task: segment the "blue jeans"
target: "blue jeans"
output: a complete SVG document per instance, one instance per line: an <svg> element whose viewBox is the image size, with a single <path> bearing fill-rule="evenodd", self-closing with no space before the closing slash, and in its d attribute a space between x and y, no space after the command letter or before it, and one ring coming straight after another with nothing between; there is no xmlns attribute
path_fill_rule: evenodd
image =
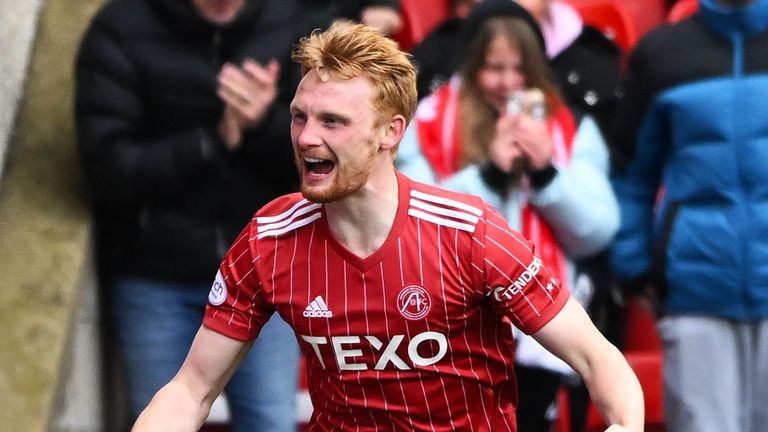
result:
<svg viewBox="0 0 768 432"><path fill-rule="evenodd" d="M148 403L154 394L176 374L183 362L202 321L210 285L170 283L151 279L121 278L116 281L110 292L111 300L110 308L116 320L116 333L125 371L131 415L135 418ZM277 431L296 431L296 400L299 351L292 329L276 314L264 327L252 348L224 390L230 407L232 432Z"/></svg>

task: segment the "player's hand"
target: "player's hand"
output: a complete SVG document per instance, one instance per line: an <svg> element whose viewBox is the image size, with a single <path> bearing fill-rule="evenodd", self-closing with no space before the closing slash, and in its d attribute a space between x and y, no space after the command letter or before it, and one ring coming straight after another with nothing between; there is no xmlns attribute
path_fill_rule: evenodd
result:
<svg viewBox="0 0 768 432"><path fill-rule="evenodd" d="M242 68L231 64L225 64L219 73L217 94L225 104L225 109L219 125L219 132L228 149L232 150L238 148L241 143L243 130L255 127L262 122L277 96L280 67L279 63L273 59L265 67L250 59L244 62Z"/></svg>

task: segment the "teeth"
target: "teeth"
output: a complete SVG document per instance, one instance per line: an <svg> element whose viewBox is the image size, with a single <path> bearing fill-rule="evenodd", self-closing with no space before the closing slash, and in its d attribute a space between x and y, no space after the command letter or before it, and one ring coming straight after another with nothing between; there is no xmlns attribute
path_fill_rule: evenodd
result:
<svg viewBox="0 0 768 432"><path fill-rule="evenodd" d="M313 158L306 157L308 158L304 158L305 162L312 163L319 163L324 161L323 159Z"/></svg>

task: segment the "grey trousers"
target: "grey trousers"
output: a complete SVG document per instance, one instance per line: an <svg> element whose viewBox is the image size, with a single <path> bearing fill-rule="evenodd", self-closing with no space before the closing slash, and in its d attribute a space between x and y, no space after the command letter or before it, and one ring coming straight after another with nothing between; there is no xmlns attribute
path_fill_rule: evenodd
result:
<svg viewBox="0 0 768 432"><path fill-rule="evenodd" d="M674 315L665 317L658 322L658 330L664 346L664 366L665 414L668 432L768 432L768 319L751 322L743 322L705 316Z"/></svg>

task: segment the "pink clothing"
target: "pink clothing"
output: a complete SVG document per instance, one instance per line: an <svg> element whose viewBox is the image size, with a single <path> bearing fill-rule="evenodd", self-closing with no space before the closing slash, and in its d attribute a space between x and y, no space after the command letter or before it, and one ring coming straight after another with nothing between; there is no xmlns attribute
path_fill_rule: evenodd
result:
<svg viewBox="0 0 768 432"><path fill-rule="evenodd" d="M550 5L548 16L547 20L539 23L545 40L547 58L551 59L555 57L568 47L578 38L582 31L583 25L582 19L578 12L571 6L561 1L555 0Z"/></svg>

